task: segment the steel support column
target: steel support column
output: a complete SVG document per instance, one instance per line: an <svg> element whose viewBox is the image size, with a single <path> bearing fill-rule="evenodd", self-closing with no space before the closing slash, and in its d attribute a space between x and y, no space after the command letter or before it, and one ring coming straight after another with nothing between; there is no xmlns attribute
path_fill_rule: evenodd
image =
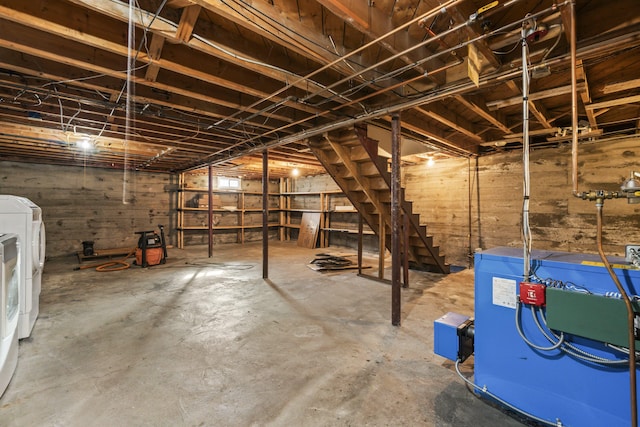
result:
<svg viewBox="0 0 640 427"><path fill-rule="evenodd" d="M357 257L358 269L358 275L362 275L363 247L363 217L359 212L358 217L358 253Z"/></svg>
<svg viewBox="0 0 640 427"><path fill-rule="evenodd" d="M268 278L268 248L269 226L268 221L269 211L268 209L269 205L268 201L269 187L268 154L268 150L263 151L262 166L262 211L262 222L263 234L262 238L263 254L263 278Z"/></svg>
<svg viewBox="0 0 640 427"><path fill-rule="evenodd" d="M208 256L210 259L213 255L213 224L214 220L213 215L213 178L212 165L213 164L209 163L208 168L208 229Z"/></svg>
<svg viewBox="0 0 640 427"><path fill-rule="evenodd" d="M401 126L399 113L392 116L391 160L391 247L392 291L392 310L391 317L393 326L399 326L401 323L401 289L400 274L401 264L400 249L401 229L400 206L400 137L401 139L400 130Z"/></svg>

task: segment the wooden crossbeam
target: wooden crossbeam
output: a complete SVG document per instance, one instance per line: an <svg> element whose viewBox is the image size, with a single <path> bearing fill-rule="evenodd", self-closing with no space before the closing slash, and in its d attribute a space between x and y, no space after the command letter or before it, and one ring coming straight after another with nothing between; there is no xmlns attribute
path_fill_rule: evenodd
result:
<svg viewBox="0 0 640 427"><path fill-rule="evenodd" d="M194 27L199 15L201 10L201 6L197 5L192 5L184 8L183 10L176 34L176 38L181 41L187 43L191 37Z"/></svg>

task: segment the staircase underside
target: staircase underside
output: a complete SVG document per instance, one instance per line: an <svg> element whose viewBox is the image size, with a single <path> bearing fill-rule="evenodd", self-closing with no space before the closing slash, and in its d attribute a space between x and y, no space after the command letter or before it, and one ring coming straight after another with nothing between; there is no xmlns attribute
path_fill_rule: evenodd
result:
<svg viewBox="0 0 640 427"><path fill-rule="evenodd" d="M378 155L378 142L367 137L365 128L360 127L351 130L334 133L309 141L309 146L324 167L361 215L363 219L376 234L380 234L384 225L385 243L390 250L391 220L391 175L388 169L387 159ZM405 191L402 187L400 200L401 212L404 219L401 223L408 224L408 228L402 234L407 236L407 256L412 266L423 270L449 274L450 269L438 247L433 245L433 238L427 235L426 226L420 224L420 216L412 212L412 202L405 200Z"/></svg>

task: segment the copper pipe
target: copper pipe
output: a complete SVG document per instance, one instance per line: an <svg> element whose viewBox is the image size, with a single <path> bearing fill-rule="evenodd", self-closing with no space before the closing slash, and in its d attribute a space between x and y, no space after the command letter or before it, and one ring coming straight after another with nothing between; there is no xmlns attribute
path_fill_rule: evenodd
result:
<svg viewBox="0 0 640 427"><path fill-rule="evenodd" d="M599 198L596 202L597 212L597 244L598 252L603 263L614 282L625 303L627 314L629 350L630 395L631 427L637 427L637 406L636 373L636 362L635 343L634 324L635 314L629 297L612 268L603 250L602 243L602 238L603 208L604 200Z"/></svg>
<svg viewBox="0 0 640 427"><path fill-rule="evenodd" d="M572 192L575 197L582 197L578 192L578 134L577 79L576 64L577 66L576 53L576 33L575 0L571 0L569 4L570 18L570 48L571 70L571 101L572 123L572 147L571 151L572 157L572 183L573 187Z"/></svg>

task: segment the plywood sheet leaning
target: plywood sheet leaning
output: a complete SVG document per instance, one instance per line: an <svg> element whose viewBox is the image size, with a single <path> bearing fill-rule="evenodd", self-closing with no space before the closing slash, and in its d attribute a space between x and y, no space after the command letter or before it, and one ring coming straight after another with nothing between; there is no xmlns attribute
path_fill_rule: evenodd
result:
<svg viewBox="0 0 640 427"><path fill-rule="evenodd" d="M315 248L318 236L321 212L304 212L302 216L299 234L297 242L297 245L301 247L311 248Z"/></svg>

